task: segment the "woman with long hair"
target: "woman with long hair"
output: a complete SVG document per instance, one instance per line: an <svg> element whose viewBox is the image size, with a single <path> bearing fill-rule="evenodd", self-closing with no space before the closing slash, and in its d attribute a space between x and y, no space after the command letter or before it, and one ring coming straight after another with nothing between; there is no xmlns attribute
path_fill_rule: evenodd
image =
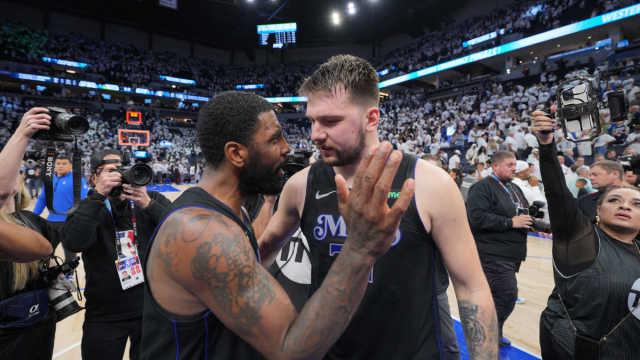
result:
<svg viewBox="0 0 640 360"><path fill-rule="evenodd" d="M55 311L49 306L48 285L40 275L39 269L41 261L34 261L23 263L11 261L0 261L0 359L52 359L56 320ZM61 237L54 227L37 215L27 210L30 198L24 187L24 182L19 173L19 167L30 139L37 131L49 129L50 119L46 108L33 108L24 115L19 126L0 153L0 221L25 228L25 234L30 234L27 229L37 232L49 241L52 249L60 242Z"/></svg>
<svg viewBox="0 0 640 360"><path fill-rule="evenodd" d="M540 341L543 359L609 360L640 359L640 348L638 338L640 331L640 242L636 239L640 231L640 189L632 186L614 186L604 190L598 201L595 223L578 209L577 202L567 187L557 156L553 132L556 123L543 112L535 111L532 129L540 144L540 164L550 216L553 239L553 258L555 286L540 320Z"/></svg>

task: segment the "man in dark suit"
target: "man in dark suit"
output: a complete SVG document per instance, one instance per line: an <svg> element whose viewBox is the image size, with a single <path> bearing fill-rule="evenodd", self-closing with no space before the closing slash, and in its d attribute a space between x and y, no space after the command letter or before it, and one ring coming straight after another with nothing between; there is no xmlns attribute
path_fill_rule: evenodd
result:
<svg viewBox="0 0 640 360"><path fill-rule="evenodd" d="M503 324L514 309L517 298L517 285L516 274L519 270L520 264L526 257L526 243L528 229L533 226L533 220L528 214L529 205L524 195L519 187L511 182L515 176L516 164L516 158L514 153L509 151L497 151L492 158L492 165L493 173L476 183L470 188L466 202L469 222L478 250L482 266L490 286L497 312L499 336L501 340L501 346L510 346L509 340L502 337Z"/></svg>

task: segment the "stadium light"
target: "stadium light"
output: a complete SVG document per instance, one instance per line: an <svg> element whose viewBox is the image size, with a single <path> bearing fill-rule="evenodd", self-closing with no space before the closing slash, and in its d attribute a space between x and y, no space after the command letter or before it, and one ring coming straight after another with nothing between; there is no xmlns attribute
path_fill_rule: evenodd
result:
<svg viewBox="0 0 640 360"><path fill-rule="evenodd" d="M347 13L350 15L355 15L357 10L356 9L354 2L349 2L347 8Z"/></svg>
<svg viewBox="0 0 640 360"><path fill-rule="evenodd" d="M339 12L337 11L333 11L332 14L332 21L333 25L337 26L340 25L341 21L341 17Z"/></svg>

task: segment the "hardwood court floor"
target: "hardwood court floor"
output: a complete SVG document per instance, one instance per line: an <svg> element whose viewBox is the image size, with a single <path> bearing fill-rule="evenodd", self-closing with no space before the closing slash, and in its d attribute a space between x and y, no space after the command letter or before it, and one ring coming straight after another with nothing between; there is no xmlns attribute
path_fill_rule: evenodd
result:
<svg viewBox="0 0 640 360"><path fill-rule="evenodd" d="M546 304L547 298L553 287L553 274L551 258L551 240L529 237L528 242L528 258L522 265L518 275L519 297L527 299L524 304L517 305L513 313L505 324L504 335L510 339L514 345L539 356L540 350L538 336L540 315ZM57 327L53 359L60 360L73 360L80 359L80 343L82 336L82 325L84 318L84 310L58 323ZM450 287L448 292L452 315L458 319L458 310L453 289ZM189 186L175 186L181 192L168 192L162 194L171 200L177 198ZM82 262L78 269L80 285L83 289L85 278ZM59 246L55 253L63 257L62 250ZM128 359L128 345L123 359ZM46 218L46 210L42 215Z"/></svg>

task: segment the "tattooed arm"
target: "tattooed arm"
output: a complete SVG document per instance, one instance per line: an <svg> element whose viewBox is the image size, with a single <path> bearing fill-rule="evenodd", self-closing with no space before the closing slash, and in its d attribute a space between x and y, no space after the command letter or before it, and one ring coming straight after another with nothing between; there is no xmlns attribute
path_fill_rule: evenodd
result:
<svg viewBox="0 0 640 360"><path fill-rule="evenodd" d="M256 254L242 230L231 220L217 213L202 208L186 208L174 213L159 230L150 255L148 271L153 274L158 271L155 266L164 265L173 280L208 308L230 329L269 359L320 359L343 332L363 297L367 284L369 271L375 260L384 254L391 245L402 215L407 208L413 195L413 182L407 181L399 198L390 210L385 200L402 155L396 151L385 161L391 148L388 143L374 156L368 155L356 174L353 189L350 193L343 177L336 177L340 210L350 230L350 235L321 286L298 314L284 291L258 262ZM172 254L180 254L179 262ZM155 287L153 276L149 286Z"/></svg>
<svg viewBox="0 0 640 360"><path fill-rule="evenodd" d="M416 168L416 200L419 214L426 228L430 230L434 240L439 249L451 277L458 301L461 320L471 359L497 359L498 349L497 319L490 289L481 266L475 243L468 224L464 203L455 183L445 172L420 160Z"/></svg>
<svg viewBox="0 0 640 360"><path fill-rule="evenodd" d="M266 227L266 229L258 239L263 266L267 268L273 263L278 252L299 226L300 222L300 215L304 205L309 167L293 175L286 183L281 193L278 203L278 208Z"/></svg>

